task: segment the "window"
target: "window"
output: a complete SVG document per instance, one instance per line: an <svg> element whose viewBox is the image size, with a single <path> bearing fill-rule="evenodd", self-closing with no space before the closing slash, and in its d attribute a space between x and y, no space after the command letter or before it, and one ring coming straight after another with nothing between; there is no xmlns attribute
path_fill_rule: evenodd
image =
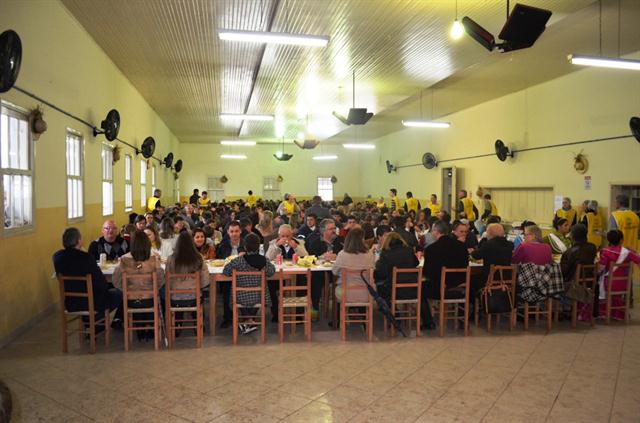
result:
<svg viewBox="0 0 640 423"><path fill-rule="evenodd" d="M114 214L113 213L113 150L108 146L103 144L102 149L102 197L103 215L105 216Z"/></svg>
<svg viewBox="0 0 640 423"><path fill-rule="evenodd" d="M175 177L174 178L174 192L175 202L180 202L180 189L179 178Z"/></svg>
<svg viewBox="0 0 640 423"><path fill-rule="evenodd" d="M333 185L331 181L331 177L317 177L318 187L318 194L322 199L324 201L333 201Z"/></svg>
<svg viewBox="0 0 640 423"><path fill-rule="evenodd" d="M213 202L221 202L224 198L224 184L220 180L221 177L217 176L211 177L210 175L207 182L207 188L208 198Z"/></svg>
<svg viewBox="0 0 640 423"><path fill-rule="evenodd" d="M277 177L269 176L264 176L263 179L263 198L266 200L273 200L278 201L281 199L280 194L280 189L278 179Z"/></svg>
<svg viewBox="0 0 640 423"><path fill-rule="evenodd" d="M66 139L67 186L67 216L69 220L75 220L80 219L84 216L83 203L83 140L81 135L74 130L68 129Z"/></svg>
<svg viewBox="0 0 640 423"><path fill-rule="evenodd" d="M147 163L145 160L141 160L140 165L140 180L141 206L146 208L147 197L146 193L146 189Z"/></svg>
<svg viewBox="0 0 640 423"><path fill-rule="evenodd" d="M489 187L484 189L491 194L492 200L496 205L499 214L503 221L510 222L520 222L524 220L530 220L542 224L549 224L554 214L554 195L553 188L549 187L517 187L509 188L495 187L493 188ZM479 207L480 214L485 208Z"/></svg>
<svg viewBox="0 0 640 423"><path fill-rule="evenodd" d="M5 102L0 107L0 171L2 178L4 229L10 231L26 229L33 225L33 174L32 143L28 128L28 118L26 114L10 106Z"/></svg>
<svg viewBox="0 0 640 423"><path fill-rule="evenodd" d="M125 155L125 211L132 211L133 207L133 192L132 175L133 171L132 156L130 155Z"/></svg>
<svg viewBox="0 0 640 423"><path fill-rule="evenodd" d="M150 196L154 195L156 188L156 167L154 164L151 169L151 192Z"/></svg>

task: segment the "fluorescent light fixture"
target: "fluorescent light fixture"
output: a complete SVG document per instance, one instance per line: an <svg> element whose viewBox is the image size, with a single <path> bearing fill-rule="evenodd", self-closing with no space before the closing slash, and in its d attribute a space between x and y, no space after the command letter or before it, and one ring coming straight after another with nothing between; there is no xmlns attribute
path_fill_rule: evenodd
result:
<svg viewBox="0 0 640 423"><path fill-rule="evenodd" d="M403 120L402 123L405 127L409 127L432 128L448 128L452 125L448 122L441 122L421 120Z"/></svg>
<svg viewBox="0 0 640 423"><path fill-rule="evenodd" d="M313 157L313 160L321 160L319 161L328 160L335 160L339 157L336 155L319 155Z"/></svg>
<svg viewBox="0 0 640 423"><path fill-rule="evenodd" d="M459 39L463 36L465 31L464 27L461 22L457 19L456 19L452 25L451 29L450 30L450 35L454 40L458 40Z"/></svg>
<svg viewBox="0 0 640 423"><path fill-rule="evenodd" d="M219 142L221 145L238 146L254 146L256 145L256 141L242 140L223 140Z"/></svg>
<svg viewBox="0 0 640 423"><path fill-rule="evenodd" d="M243 154L222 154L221 153L220 158L225 159L236 159L243 160L247 158L247 156Z"/></svg>
<svg viewBox="0 0 640 423"><path fill-rule="evenodd" d="M280 33L256 31L230 30L219 30L218 35L221 40L261 43L308 46L313 47L326 47L329 41L329 36L317 36L301 34Z"/></svg>
<svg viewBox="0 0 640 423"><path fill-rule="evenodd" d="M615 58L591 56L573 55L569 55L568 59L571 64L598 67L619 69L632 70L640 70L640 61L634 60Z"/></svg>
<svg viewBox="0 0 640 423"><path fill-rule="evenodd" d="M258 121L270 121L274 120L274 115L258 114L239 114L227 113L223 113L218 116L223 119L237 120Z"/></svg>
<svg viewBox="0 0 640 423"><path fill-rule="evenodd" d="M375 149L375 145L373 144L357 144L347 143L342 145L344 146L342 147L349 149L361 149L370 150Z"/></svg>

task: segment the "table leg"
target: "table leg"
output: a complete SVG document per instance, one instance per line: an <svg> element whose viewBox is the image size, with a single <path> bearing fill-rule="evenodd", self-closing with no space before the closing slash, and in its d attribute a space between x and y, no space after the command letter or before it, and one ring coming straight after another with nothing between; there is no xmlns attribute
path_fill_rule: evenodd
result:
<svg viewBox="0 0 640 423"><path fill-rule="evenodd" d="M210 335L215 337L216 333L216 316L217 294L217 279L214 274L211 276L210 287L209 310L209 319Z"/></svg>

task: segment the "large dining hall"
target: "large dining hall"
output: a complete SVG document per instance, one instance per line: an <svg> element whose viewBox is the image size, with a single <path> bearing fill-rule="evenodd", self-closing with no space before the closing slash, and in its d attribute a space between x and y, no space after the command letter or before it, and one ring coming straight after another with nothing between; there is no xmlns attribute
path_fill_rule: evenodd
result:
<svg viewBox="0 0 640 423"><path fill-rule="evenodd" d="M3 226L0 230L0 422L319 422L563 422L640 422L640 405L640 221L640 0L0 0L0 164Z"/></svg>

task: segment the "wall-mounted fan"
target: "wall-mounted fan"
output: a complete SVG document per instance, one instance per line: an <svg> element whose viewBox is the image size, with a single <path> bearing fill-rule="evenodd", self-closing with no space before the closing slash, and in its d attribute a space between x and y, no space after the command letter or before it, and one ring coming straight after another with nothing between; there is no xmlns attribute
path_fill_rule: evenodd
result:
<svg viewBox="0 0 640 423"><path fill-rule="evenodd" d="M182 171L183 163L181 159L178 159L174 166L174 170L176 173L180 173L181 169Z"/></svg>
<svg viewBox="0 0 640 423"><path fill-rule="evenodd" d="M332 184L338 183L337 182L338 180L336 176L331 176L331 180L330 178Z"/></svg>
<svg viewBox="0 0 640 423"><path fill-rule="evenodd" d="M100 134L104 134L108 141L114 141L117 137L119 132L120 126L120 117L119 112L115 109L111 109L108 113L105 119L101 123L101 131L94 127L93 132L94 137Z"/></svg>
<svg viewBox="0 0 640 423"><path fill-rule="evenodd" d="M153 154L155 150L155 141L153 137L149 136L144 140L140 150L144 158L149 159Z"/></svg>
<svg viewBox="0 0 640 423"><path fill-rule="evenodd" d="M436 167L437 165L437 160L434 154L427 152L422 157L422 162L423 166L427 169L432 169Z"/></svg>
<svg viewBox="0 0 640 423"><path fill-rule="evenodd" d="M639 143L640 141L640 117L632 117L629 122L629 125L632 132L632 134L636 139Z"/></svg>
<svg viewBox="0 0 640 423"><path fill-rule="evenodd" d="M0 93L3 93L11 89L17 80L20 69L22 54L22 46L20 38L16 32L12 30L7 30L0 34Z"/></svg>
<svg viewBox="0 0 640 423"><path fill-rule="evenodd" d="M504 161L509 157L513 158L514 156L514 152L510 152L508 147L506 146L502 140L499 139L495 141L495 145L494 146L496 155L500 161Z"/></svg>
<svg viewBox="0 0 640 423"><path fill-rule="evenodd" d="M386 169L389 174L393 172L393 171L397 171L396 167L388 160L386 160Z"/></svg>
<svg viewBox="0 0 640 423"><path fill-rule="evenodd" d="M171 152L164 158L163 162L166 168L171 168L174 158L174 156L172 152Z"/></svg>

